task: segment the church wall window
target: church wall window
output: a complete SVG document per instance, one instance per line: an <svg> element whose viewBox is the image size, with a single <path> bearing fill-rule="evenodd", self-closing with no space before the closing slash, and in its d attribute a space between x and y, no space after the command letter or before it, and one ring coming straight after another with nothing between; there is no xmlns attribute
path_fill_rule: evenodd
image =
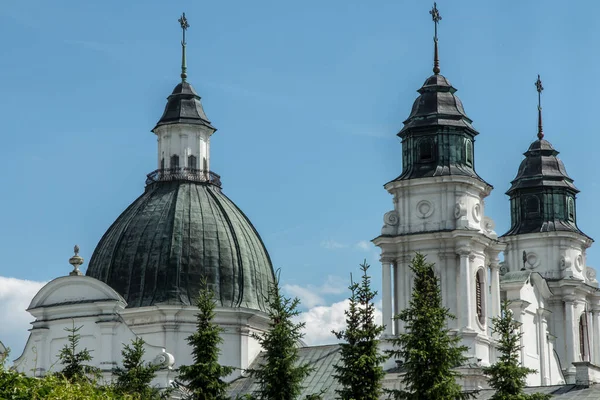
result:
<svg viewBox="0 0 600 400"><path fill-rule="evenodd" d="M195 169L199 168L198 167L197 164L197 160L196 156L192 155L188 156L188 168Z"/></svg>
<svg viewBox="0 0 600 400"><path fill-rule="evenodd" d="M418 143L418 162L430 162L434 160L434 145L433 141L429 138L422 138Z"/></svg>
<svg viewBox="0 0 600 400"><path fill-rule="evenodd" d="M475 290L476 300L475 304L476 308L476 312L479 323L483 325L485 324L485 304L484 297L485 291L484 284L483 269L479 269L475 277Z"/></svg>
<svg viewBox="0 0 600 400"><path fill-rule="evenodd" d="M470 139L466 139L465 142L465 163L469 166L473 166L473 143Z"/></svg>
<svg viewBox="0 0 600 400"><path fill-rule="evenodd" d="M179 156L177 155L172 155L170 161L170 168L179 168Z"/></svg>
<svg viewBox="0 0 600 400"><path fill-rule="evenodd" d="M163 170L165 169L165 161L164 157L162 158L161 159L160 169Z"/></svg>

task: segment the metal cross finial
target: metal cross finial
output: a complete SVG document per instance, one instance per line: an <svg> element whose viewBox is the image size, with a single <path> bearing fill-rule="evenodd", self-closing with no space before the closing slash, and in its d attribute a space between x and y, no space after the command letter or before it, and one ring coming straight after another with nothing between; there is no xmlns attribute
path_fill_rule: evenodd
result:
<svg viewBox="0 0 600 400"><path fill-rule="evenodd" d="M190 27L184 12L178 20L180 24L182 31L182 39L181 43L182 47L182 70L181 74L182 82L185 82L187 77L186 52L186 43L185 36L186 30Z"/></svg>
<svg viewBox="0 0 600 400"><path fill-rule="evenodd" d="M542 116L541 97L541 93L544 89L541 81L539 73L538 75L535 84L538 94L538 131L537 135L538 139L542 140L544 136L542 124Z"/></svg>
<svg viewBox="0 0 600 400"><path fill-rule="evenodd" d="M190 26L185 15L185 13L182 13L182 16L178 19L178 23L179 22L183 32L183 39L182 44L185 44L185 33L186 31Z"/></svg>
<svg viewBox="0 0 600 400"><path fill-rule="evenodd" d="M434 2L434 6L433 7L430 11L429 13L430 13L434 22L435 30L435 34L434 38L437 42L437 26L439 22L442 18L439 13L439 11L437 8L436 2Z"/></svg>
<svg viewBox="0 0 600 400"><path fill-rule="evenodd" d="M439 61L438 54L438 46L437 27L439 22L442 18L439 13L439 10L437 9L437 5L434 1L434 5L430 12L434 25L434 66L433 71L436 75L440 73Z"/></svg>

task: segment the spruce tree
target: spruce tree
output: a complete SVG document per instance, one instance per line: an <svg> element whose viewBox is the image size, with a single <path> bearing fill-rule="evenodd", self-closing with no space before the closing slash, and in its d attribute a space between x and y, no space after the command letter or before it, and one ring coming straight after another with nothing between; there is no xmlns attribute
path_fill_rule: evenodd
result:
<svg viewBox="0 0 600 400"><path fill-rule="evenodd" d="M334 376L342 387L335 391L341 400L359 399L364 400L378 400L382 392L382 380L385 374L382 364L388 357L380 353L378 338L385 328L375 323L375 307L373 300L377 293L371 289L371 278L368 274L369 265L365 261L360 266L362 273L361 284L353 282L351 276L349 307L345 312L346 318L346 329L338 332L333 330L334 335L343 341L340 345L341 363L334 366L335 372Z"/></svg>
<svg viewBox="0 0 600 400"><path fill-rule="evenodd" d="M87 364L93 359L89 350L86 348L80 351L77 350L81 335L78 333L83 326L75 327L74 322L71 328L65 328L65 331L69 332L68 341L58 354L59 360L63 367L59 374L65 377L69 382L74 382L99 378L101 370L98 368Z"/></svg>
<svg viewBox="0 0 600 400"><path fill-rule="evenodd" d="M526 384L526 378L528 374L537 372L535 370L521 366L519 353L521 349L520 343L522 335L520 331L520 323L514 319L512 311L509 307L510 303L505 301L501 307L501 316L492 318L492 332L498 335L498 352L499 356L497 362L491 366L483 369L483 371L489 378L488 383L496 391L490 400L546 400L552 396L539 393L525 395L523 390Z"/></svg>
<svg viewBox="0 0 600 400"><path fill-rule="evenodd" d="M220 352L219 345L224 341L221 337L223 329L214 322L216 304L213 292L204 280L196 302L199 311L197 315L197 330L186 339L192 349L194 364L179 367L179 378L187 382L186 388L191 392L191 399L198 400L216 400L227 399L227 390L228 384L222 379L232 373L235 368L220 365L218 360Z"/></svg>
<svg viewBox="0 0 600 400"><path fill-rule="evenodd" d="M456 380L461 375L454 369L464 364L467 359L464 354L468 347L459 346L460 337L451 335L447 326L447 320L456 318L443 307L439 282L433 271L433 264L427 263L424 255L417 253L410 264L410 268L414 275L414 283L409 307L399 312L395 317L405 323L405 332L397 335L392 341L394 349L387 352L390 356L403 361L404 374L401 379L405 389L386 390L396 399L443 400L467 399L475 397L473 393L463 392Z"/></svg>
<svg viewBox="0 0 600 400"><path fill-rule="evenodd" d="M298 345L303 336L304 323L295 323L292 318L299 314L297 308L300 303L298 298L291 299L283 296L280 291L278 276L270 286L266 299L269 318L269 330L261 335L253 334L254 338L259 342L263 350L261 361L257 368L246 371L257 381L259 388L254 396L261 400L294 400L298 398L303 390L302 383L314 368L307 364L298 365L299 355ZM318 398L319 394L310 396L310 398Z"/></svg>
<svg viewBox="0 0 600 400"><path fill-rule="evenodd" d="M115 389L121 393L125 393L133 395L138 394L144 399L161 399L161 393L159 389L151 386L151 383L160 367L159 365L154 365L150 363L144 363L143 358L145 351L144 346L145 342L142 338L137 338L132 341L131 345L125 345L121 353L123 357L123 367L117 367L112 370L116 378Z"/></svg>

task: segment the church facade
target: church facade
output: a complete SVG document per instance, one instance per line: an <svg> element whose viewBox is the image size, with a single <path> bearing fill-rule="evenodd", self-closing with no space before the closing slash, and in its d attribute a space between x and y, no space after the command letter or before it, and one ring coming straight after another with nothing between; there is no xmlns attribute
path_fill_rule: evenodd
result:
<svg viewBox="0 0 600 400"><path fill-rule="evenodd" d="M426 254L441 282L443 304L458 318L448 323L468 348L469 364L463 368L465 389L478 389L488 385L480 369L496 361L496 342L490 326L491 317L499 316L501 301L508 300L516 318L522 323L522 364L538 371L527 378L530 386L574 384L583 380L600 382L600 299L595 271L586 265L586 251L593 241L577 227L576 198L578 191L555 150L544 137L540 104L538 138L530 145L508 192L511 208L511 229L500 237L494 230L494 221L485 215L485 200L493 187L476 173L475 137L479 135L449 80L441 74L437 54L437 24L435 7L436 34L433 74L424 83L401 130L403 168L399 176L384 186L393 198L393 208L384 214L384 226L373 243L381 249L382 275L382 310L385 329L381 347L389 346L387 339L405 329L392 315L408 306L413 284L409 264L416 251ZM40 376L56 369L57 353L67 341L67 329L81 326L81 346L93 350L94 362L110 381L112 367L121 364L121 347L137 337L145 339L147 360L163 366L154 383L165 388L175 379L177 366L193 362L185 338L195 330L194 298L204 278L217 297L217 323L224 328L221 363L237 367L231 377L234 393L250 392L254 384L243 373L260 355L261 348L252 335L269 329L264 296L275 277L267 249L249 219L223 192L221 177L210 170L210 139L216 130L206 115L199 95L187 80L185 32L188 26L184 14L180 20L183 31L181 80L168 98L164 113L153 130L158 140L157 169L146 176L146 189L107 230L94 251L85 275L77 269L83 262L76 249L70 261L74 268L70 275L52 280L35 295L28 309L34 320L24 351L14 364L19 371ZM338 358L337 345L302 347L303 361L329 364L307 378L319 383L327 398L334 395L335 384L328 374ZM398 386L398 360L388 360L386 386ZM538 77L538 94L543 89Z"/></svg>

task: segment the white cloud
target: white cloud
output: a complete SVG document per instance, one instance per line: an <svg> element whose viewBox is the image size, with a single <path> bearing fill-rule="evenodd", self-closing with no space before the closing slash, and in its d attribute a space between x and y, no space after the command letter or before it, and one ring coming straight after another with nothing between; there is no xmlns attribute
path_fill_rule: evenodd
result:
<svg viewBox="0 0 600 400"><path fill-rule="evenodd" d="M373 246L370 242L363 240L364 241L359 241L359 242L355 244L355 247L361 250L368 251L372 249L373 247Z"/></svg>
<svg viewBox="0 0 600 400"><path fill-rule="evenodd" d="M304 342L308 345L316 345L329 344L338 342L337 338L331 333L332 330L339 331L345 329L345 317L344 312L348 307L350 301L346 299L340 302L336 302L329 306L320 306L314 307L302 313L297 317L297 321L305 323L305 333ZM376 306L375 315L376 324L381 324L382 316L380 308Z"/></svg>
<svg viewBox="0 0 600 400"><path fill-rule="evenodd" d="M324 299L322 297L309 287L304 287L297 285L291 285L287 284L282 287L286 293L293 297L298 297L301 301L301 305L311 308L320 304L324 304Z"/></svg>
<svg viewBox="0 0 600 400"><path fill-rule="evenodd" d="M321 242L321 246L327 249L333 250L336 249L346 248L349 247L345 244L338 242L334 240L325 240Z"/></svg>
<svg viewBox="0 0 600 400"><path fill-rule="evenodd" d="M325 303L324 295L338 295L344 293L346 290L349 282L344 281L341 277L333 276L329 275L323 284L318 286L310 284L304 287L299 285L291 284L284 284L282 288L286 294L292 297L298 297L301 301L301 306L308 308L326 304Z"/></svg>
<svg viewBox="0 0 600 400"><path fill-rule="evenodd" d="M11 360L20 356L29 334L28 330L33 318L26 310L30 303L33 297L45 283L0 276L0 321L5 321L0 326L0 340L6 346L11 348Z"/></svg>

